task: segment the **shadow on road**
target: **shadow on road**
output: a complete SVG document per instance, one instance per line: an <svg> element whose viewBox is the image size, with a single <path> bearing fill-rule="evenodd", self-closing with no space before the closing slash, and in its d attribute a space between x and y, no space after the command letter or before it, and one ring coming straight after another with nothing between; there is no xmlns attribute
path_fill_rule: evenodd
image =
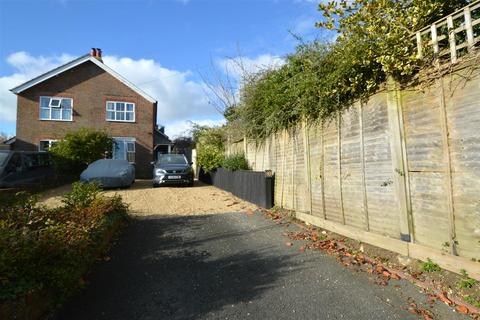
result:
<svg viewBox="0 0 480 320"><path fill-rule="evenodd" d="M268 227L251 228L243 232L231 228L216 216L154 217L135 219L121 237L111 252L111 260L97 265L88 280L90 284L86 289L70 299L61 312L56 315L56 319L197 319L205 316L214 318L217 311L228 308L233 312L238 304L247 304L268 289L283 273L296 267L288 255L270 255L268 247L251 249L246 245L242 246L242 242L254 233Z"/></svg>

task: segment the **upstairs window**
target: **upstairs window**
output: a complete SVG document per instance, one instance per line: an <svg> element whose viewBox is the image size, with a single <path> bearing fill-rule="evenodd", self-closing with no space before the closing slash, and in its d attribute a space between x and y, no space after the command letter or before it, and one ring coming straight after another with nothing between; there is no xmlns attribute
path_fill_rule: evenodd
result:
<svg viewBox="0 0 480 320"><path fill-rule="evenodd" d="M132 122L135 122L135 104L133 103L127 102L107 101L106 110L106 120L109 121Z"/></svg>
<svg viewBox="0 0 480 320"><path fill-rule="evenodd" d="M72 121L72 109L73 101L71 98L57 97L51 97L42 96L40 99L40 120L45 120L68 121Z"/></svg>

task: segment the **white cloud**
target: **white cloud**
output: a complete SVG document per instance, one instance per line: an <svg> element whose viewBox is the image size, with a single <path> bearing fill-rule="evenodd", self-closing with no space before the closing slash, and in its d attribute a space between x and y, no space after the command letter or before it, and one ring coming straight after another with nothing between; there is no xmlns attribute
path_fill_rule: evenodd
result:
<svg viewBox="0 0 480 320"><path fill-rule="evenodd" d="M182 72L165 68L155 61L151 59L144 59L134 60L130 58L122 58L114 56L104 56L104 63L113 69L146 92L158 101L158 115L157 122L164 124L168 127L168 124L173 121L186 120L199 116L204 117L218 117L218 113L208 102L204 94L203 87L201 83L189 80L191 73L190 71Z"/></svg>
<svg viewBox="0 0 480 320"><path fill-rule="evenodd" d="M262 70L279 68L281 66L285 63L285 60L281 57L277 55L266 54L262 54L254 58L243 56L232 58L227 58L218 60L217 63L224 72L232 76L237 80L241 80L245 72L247 76L248 75Z"/></svg>
<svg viewBox="0 0 480 320"><path fill-rule="evenodd" d="M192 128L192 123L194 123L203 126L220 126L226 123L225 119L193 119L188 121L184 120L177 121L170 123L170 125L165 128L167 135L172 139L179 136L189 136Z"/></svg>

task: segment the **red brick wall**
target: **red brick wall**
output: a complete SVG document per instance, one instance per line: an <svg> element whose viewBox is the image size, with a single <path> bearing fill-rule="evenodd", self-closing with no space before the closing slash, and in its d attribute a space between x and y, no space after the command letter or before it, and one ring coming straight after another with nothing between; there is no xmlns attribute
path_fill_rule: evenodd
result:
<svg viewBox="0 0 480 320"><path fill-rule="evenodd" d="M136 161L137 177L151 177L152 172L150 163L153 159L153 132L156 119L156 104L151 103L109 74L91 62L87 62L49 79L19 94L17 98L17 122L16 135L17 139L15 149L20 150L38 150L39 141L48 139L57 140L62 139L67 132L76 130L82 127L88 127L98 129L105 129L111 137L136 137ZM39 96L54 96L71 97L73 101L73 121L61 121L39 120ZM106 121L106 100L135 102L135 123Z"/></svg>

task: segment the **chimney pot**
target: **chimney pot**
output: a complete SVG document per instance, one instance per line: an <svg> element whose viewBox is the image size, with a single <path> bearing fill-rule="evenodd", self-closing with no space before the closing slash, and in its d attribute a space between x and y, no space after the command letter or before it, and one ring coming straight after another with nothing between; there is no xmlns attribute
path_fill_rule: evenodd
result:
<svg viewBox="0 0 480 320"><path fill-rule="evenodd" d="M97 56L98 58L102 58L102 50L100 48L96 48L97 54Z"/></svg>
<svg viewBox="0 0 480 320"><path fill-rule="evenodd" d="M90 54L92 57L96 57L97 55L97 49L93 48L91 48L91 50Z"/></svg>

